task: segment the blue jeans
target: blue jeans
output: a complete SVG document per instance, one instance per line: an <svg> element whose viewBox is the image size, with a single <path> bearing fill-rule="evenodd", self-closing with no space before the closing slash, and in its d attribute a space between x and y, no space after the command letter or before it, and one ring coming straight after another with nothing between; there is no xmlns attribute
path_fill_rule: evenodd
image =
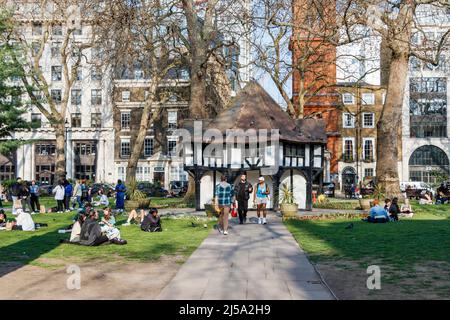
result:
<svg viewBox="0 0 450 320"><path fill-rule="evenodd" d="M81 196L77 196L76 198L79 208L82 208L83 206L83 204L81 200Z"/></svg>

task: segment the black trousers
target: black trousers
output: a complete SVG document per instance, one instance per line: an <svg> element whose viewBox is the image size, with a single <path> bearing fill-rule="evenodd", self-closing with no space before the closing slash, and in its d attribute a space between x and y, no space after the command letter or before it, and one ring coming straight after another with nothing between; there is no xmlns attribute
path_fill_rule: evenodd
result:
<svg viewBox="0 0 450 320"><path fill-rule="evenodd" d="M64 199L64 209L66 210L70 210L70 198L72 197L68 196L65 196Z"/></svg>
<svg viewBox="0 0 450 320"><path fill-rule="evenodd" d="M57 200L57 212L62 212L63 210L63 204L64 200Z"/></svg>
<svg viewBox="0 0 450 320"><path fill-rule="evenodd" d="M239 200L238 198L238 209L239 219L241 223L245 221L247 217L248 205L248 200Z"/></svg>
<svg viewBox="0 0 450 320"><path fill-rule="evenodd" d="M109 241L108 237L104 235L102 235L96 239L92 245L93 246L98 246L104 243Z"/></svg>
<svg viewBox="0 0 450 320"><path fill-rule="evenodd" d="M30 197L30 203L32 211L35 212L40 210L39 196L35 194L31 194Z"/></svg>

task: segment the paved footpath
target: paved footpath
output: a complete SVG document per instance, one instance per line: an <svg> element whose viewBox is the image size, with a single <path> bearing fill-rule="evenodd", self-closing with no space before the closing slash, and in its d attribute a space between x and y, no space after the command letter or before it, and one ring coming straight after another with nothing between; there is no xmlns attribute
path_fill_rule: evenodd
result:
<svg viewBox="0 0 450 320"><path fill-rule="evenodd" d="M270 214L267 225L257 225L255 213L248 213L252 216L246 225L237 225L234 218L228 236L221 235L216 230L209 235L181 268L176 275L156 299L173 300L182 299L191 300L217 300L221 299L252 300L269 300L334 299L333 295L323 283L308 259L291 234L276 215Z"/></svg>

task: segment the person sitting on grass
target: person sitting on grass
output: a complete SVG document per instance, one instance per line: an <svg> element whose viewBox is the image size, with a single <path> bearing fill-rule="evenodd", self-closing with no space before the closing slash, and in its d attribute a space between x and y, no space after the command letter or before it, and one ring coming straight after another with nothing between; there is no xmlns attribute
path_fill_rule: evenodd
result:
<svg viewBox="0 0 450 320"><path fill-rule="evenodd" d="M115 227L115 219L110 208L106 207L108 208L104 208L103 215L103 216L100 223L102 230L103 234L104 232L110 240L118 239L120 241L121 237L119 229Z"/></svg>
<svg viewBox="0 0 450 320"><path fill-rule="evenodd" d="M103 232L101 227L98 221L98 212L95 210L91 210L89 214L88 218L86 218L81 228L80 239L80 244L87 246L96 246L100 245L104 243L110 243L122 245L128 243L124 240L120 239L116 237L111 239Z"/></svg>
<svg viewBox="0 0 450 320"><path fill-rule="evenodd" d="M17 208L19 209L16 209L17 216L16 217L16 221L10 223L9 229L7 225L7 229L23 231L35 231L36 227L34 222L31 216L28 212L26 212L21 208Z"/></svg>
<svg viewBox="0 0 450 320"><path fill-rule="evenodd" d="M71 233L69 242L74 243L79 243L80 241L80 239L81 229L86 217L84 214L80 213L81 214L78 214L76 222L72 225Z"/></svg>
<svg viewBox="0 0 450 320"><path fill-rule="evenodd" d="M7 223L7 217L4 211L5 210L0 210L0 226L1 228L5 228Z"/></svg>
<svg viewBox="0 0 450 320"><path fill-rule="evenodd" d="M404 217L412 218L414 214L408 198L406 198L404 204L403 203L400 210L400 214L403 218Z"/></svg>
<svg viewBox="0 0 450 320"><path fill-rule="evenodd" d="M149 232L160 232L162 231L161 220L159 215L158 214L158 210L155 208L151 208L147 214L146 214L144 210L141 209L140 214L140 218L137 214L136 210L132 210L127 221L128 222L122 225L125 226L129 226L131 222L133 219L137 221L138 217L140 220L140 226L142 231Z"/></svg>
<svg viewBox="0 0 450 320"><path fill-rule="evenodd" d="M379 205L379 201L380 200L376 199L373 202L373 207L371 208L369 212L369 216L365 219L362 220L365 221L373 223L385 223L390 221L389 218L388 213Z"/></svg>
<svg viewBox="0 0 450 320"><path fill-rule="evenodd" d="M99 200L96 202L94 202L94 206L108 206L109 204L109 200L106 194L103 193L101 189L99 192Z"/></svg>
<svg viewBox="0 0 450 320"><path fill-rule="evenodd" d="M389 209L391 205L391 200L389 199L385 199L385 203L384 210L389 213Z"/></svg>
<svg viewBox="0 0 450 320"><path fill-rule="evenodd" d="M400 209L398 205L398 199L396 196L394 199L393 197L392 203L389 209L389 214L391 221L398 221L398 216L401 212L400 213Z"/></svg>
<svg viewBox="0 0 450 320"><path fill-rule="evenodd" d="M128 216L127 222L121 225L123 226L127 226L131 225L131 221L135 220L134 221L140 224L142 222L144 215L145 217L145 212L142 208L140 211L140 213L139 215L135 209L133 209Z"/></svg>
<svg viewBox="0 0 450 320"><path fill-rule="evenodd" d="M432 198L431 197L428 191L423 191L420 196L419 203L420 205L433 204Z"/></svg>

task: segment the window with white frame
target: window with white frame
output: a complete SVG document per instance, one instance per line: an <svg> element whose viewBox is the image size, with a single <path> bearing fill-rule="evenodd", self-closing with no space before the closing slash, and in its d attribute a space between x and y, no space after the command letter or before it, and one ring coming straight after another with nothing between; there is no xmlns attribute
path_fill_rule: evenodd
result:
<svg viewBox="0 0 450 320"><path fill-rule="evenodd" d="M363 154L364 160L371 161L373 161L374 157L374 138L363 138Z"/></svg>
<svg viewBox="0 0 450 320"><path fill-rule="evenodd" d="M154 149L154 141L153 137L146 137L144 141L144 156L146 157L150 157L153 155Z"/></svg>
<svg viewBox="0 0 450 320"><path fill-rule="evenodd" d="M350 93L344 93L343 96L343 103L346 105L350 105L354 104L354 95Z"/></svg>
<svg viewBox="0 0 450 320"><path fill-rule="evenodd" d="M122 91L122 102L130 102L131 92L129 91Z"/></svg>
<svg viewBox="0 0 450 320"><path fill-rule="evenodd" d="M51 91L51 97L54 102L58 104L61 103L62 99L62 91L59 89L54 89L52 90Z"/></svg>
<svg viewBox="0 0 450 320"><path fill-rule="evenodd" d="M188 176L187 172L184 171L183 165L179 164L181 165L172 165L170 168L170 181L186 181L188 180Z"/></svg>
<svg viewBox="0 0 450 320"><path fill-rule="evenodd" d="M135 79L138 80L144 79L144 71L140 69L135 69L137 70L134 70Z"/></svg>
<svg viewBox="0 0 450 320"><path fill-rule="evenodd" d="M131 112L127 111L125 112L121 112L121 129L124 130L130 130L131 118Z"/></svg>
<svg viewBox="0 0 450 320"><path fill-rule="evenodd" d="M121 166L119 167L118 168L118 179L122 180L123 182L126 178L126 167Z"/></svg>
<svg viewBox="0 0 450 320"><path fill-rule="evenodd" d="M176 129L177 127L177 111L168 111L168 129Z"/></svg>
<svg viewBox="0 0 450 320"><path fill-rule="evenodd" d="M374 105L375 103L375 97L374 93L363 93L361 98L362 100L362 105Z"/></svg>
<svg viewBox="0 0 450 320"><path fill-rule="evenodd" d="M363 113L362 116L363 119L362 120L363 128L374 128L375 124L375 114L373 113Z"/></svg>
<svg viewBox="0 0 450 320"><path fill-rule="evenodd" d="M370 178L374 177L374 169L372 168L365 168L364 171L364 177L370 177Z"/></svg>
<svg viewBox="0 0 450 320"><path fill-rule="evenodd" d="M92 89L91 92L91 104L94 105L101 105L102 103L102 90L100 89Z"/></svg>
<svg viewBox="0 0 450 320"><path fill-rule="evenodd" d="M347 162L353 162L354 156L354 138L344 138L343 145L343 160Z"/></svg>
<svg viewBox="0 0 450 320"><path fill-rule="evenodd" d="M168 146L167 144L168 155L173 157L176 156L177 142L178 137L168 137Z"/></svg>
<svg viewBox="0 0 450 320"><path fill-rule="evenodd" d="M52 81L61 81L62 79L62 66L52 66L51 69L51 75Z"/></svg>
<svg viewBox="0 0 450 320"><path fill-rule="evenodd" d="M352 114L348 113L343 113L343 127L346 128L354 128L355 124L355 118Z"/></svg>
<svg viewBox="0 0 450 320"><path fill-rule="evenodd" d="M128 138L121 138L121 143L120 154L121 158L126 158L130 157L131 153L131 146L130 139Z"/></svg>
<svg viewBox="0 0 450 320"><path fill-rule="evenodd" d="M81 105L82 99L82 91L79 89L72 89L71 92L71 104L74 105Z"/></svg>
<svg viewBox="0 0 450 320"><path fill-rule="evenodd" d="M139 181L150 181L151 176L150 172L150 167L148 166L138 166L136 169L136 180Z"/></svg>

